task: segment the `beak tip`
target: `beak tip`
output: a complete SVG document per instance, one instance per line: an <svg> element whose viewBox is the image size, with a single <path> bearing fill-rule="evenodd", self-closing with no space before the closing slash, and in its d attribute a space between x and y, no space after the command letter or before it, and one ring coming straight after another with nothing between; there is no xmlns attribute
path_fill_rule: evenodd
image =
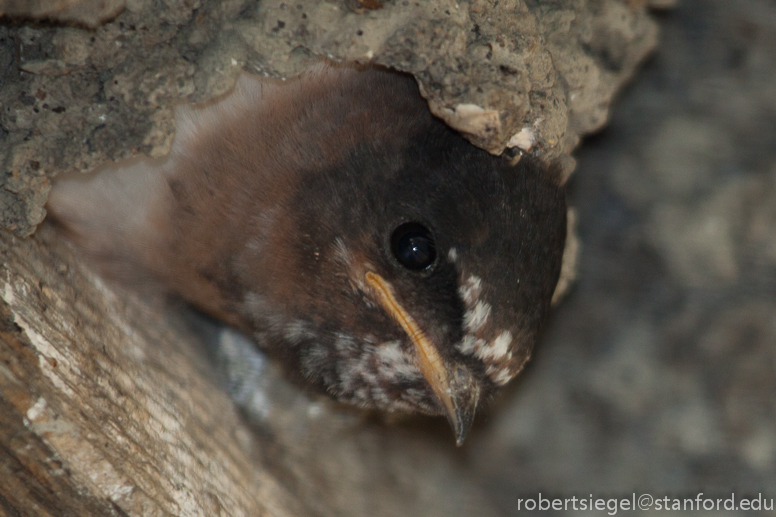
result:
<svg viewBox="0 0 776 517"><path fill-rule="evenodd" d="M453 430L455 437L457 447L462 446L471 429L474 417L474 412L457 410L455 414L448 416L448 420Z"/></svg>
<svg viewBox="0 0 776 517"><path fill-rule="evenodd" d="M471 375L466 369L459 367L454 369L451 386L451 404L447 406L446 416L453 430L455 437L457 446L460 447L468 435L472 427L478 405L480 391L478 385Z"/></svg>

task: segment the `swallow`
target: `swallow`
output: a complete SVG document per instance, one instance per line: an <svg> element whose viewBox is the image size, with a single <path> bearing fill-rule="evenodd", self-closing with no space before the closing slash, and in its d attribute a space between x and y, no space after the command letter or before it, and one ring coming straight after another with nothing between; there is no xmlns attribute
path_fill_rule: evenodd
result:
<svg viewBox="0 0 776 517"><path fill-rule="evenodd" d="M282 364L288 376L312 390L363 408L446 416L460 446L480 408L525 366L547 314L559 275L566 234L566 202L558 173L529 155L515 163L478 149L431 114L412 76L374 67L319 63L286 82L243 74L229 94L209 104L180 106L176 112L176 134L169 154L161 159L143 158L110 164L94 172L56 181L47 208L66 233L109 277L126 284L158 287L250 335L259 347Z"/></svg>

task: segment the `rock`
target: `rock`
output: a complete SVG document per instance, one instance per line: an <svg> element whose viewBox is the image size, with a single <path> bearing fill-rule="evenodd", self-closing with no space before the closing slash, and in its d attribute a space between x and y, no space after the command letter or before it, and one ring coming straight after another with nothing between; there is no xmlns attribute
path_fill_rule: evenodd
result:
<svg viewBox="0 0 776 517"><path fill-rule="evenodd" d="M104 2L105 12L92 9L90 0L38 0L34 3L0 0L0 11L10 18L78 21L90 27L97 20L111 19L91 30L72 25L11 23L0 27L0 90L0 165L5 173L0 179L0 214L2 225L20 235L29 235L42 220L50 178L60 173L89 170L105 162L138 154L165 155L173 137L173 107L184 100L203 101L228 91L240 70L281 78L294 76L320 56L339 61L370 62L414 74L432 111L476 144L498 155L509 145L564 164L568 175L574 164L568 156L581 137L604 125L612 98L656 43L656 25L641 2L565 0L549 4L522 0L457 2L450 0L388 2L253 0L126 1L122 13L114 15L122 1Z"/></svg>

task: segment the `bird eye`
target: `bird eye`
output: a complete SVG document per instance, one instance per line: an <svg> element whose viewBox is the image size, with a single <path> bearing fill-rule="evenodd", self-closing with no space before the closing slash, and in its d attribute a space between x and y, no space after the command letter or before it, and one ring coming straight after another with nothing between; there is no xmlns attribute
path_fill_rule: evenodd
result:
<svg viewBox="0 0 776 517"><path fill-rule="evenodd" d="M400 264L411 270L418 271L427 268L433 264L436 258L436 252L434 239L429 229L418 223L409 222L399 225L391 236L391 246L392 252Z"/></svg>

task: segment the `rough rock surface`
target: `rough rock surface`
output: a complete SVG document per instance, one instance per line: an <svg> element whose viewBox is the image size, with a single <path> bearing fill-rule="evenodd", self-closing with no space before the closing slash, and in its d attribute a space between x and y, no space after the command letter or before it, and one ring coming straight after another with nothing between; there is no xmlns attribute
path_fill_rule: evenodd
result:
<svg viewBox="0 0 776 517"><path fill-rule="evenodd" d="M574 166L568 155L582 135L597 129L605 122L612 97L656 42L656 25L648 15L643 0L563 0L549 3L532 0L485 1L374 1L334 0L319 2L276 0L127 0L124 11L95 30L53 23L29 24L7 19L0 27L0 211L3 226L20 235L29 235L43 218L50 178L58 173L88 170L103 162L138 154L161 155L167 152L174 134L172 108L183 99L201 101L227 91L241 69L282 78L295 75L320 56L377 63L415 74L434 113L465 133L476 144L498 154L508 146L528 150L550 159L564 156L568 173ZM27 4L12 0L0 0L0 12L56 19L56 7L91 2L40 0ZM80 22L92 25L95 10Z"/></svg>
<svg viewBox="0 0 776 517"><path fill-rule="evenodd" d="M5 15L18 19L39 20L46 20L58 22L71 23L91 28L95 28L115 16L124 9L125 4L124 0L3 0L0 4L0 16Z"/></svg>

